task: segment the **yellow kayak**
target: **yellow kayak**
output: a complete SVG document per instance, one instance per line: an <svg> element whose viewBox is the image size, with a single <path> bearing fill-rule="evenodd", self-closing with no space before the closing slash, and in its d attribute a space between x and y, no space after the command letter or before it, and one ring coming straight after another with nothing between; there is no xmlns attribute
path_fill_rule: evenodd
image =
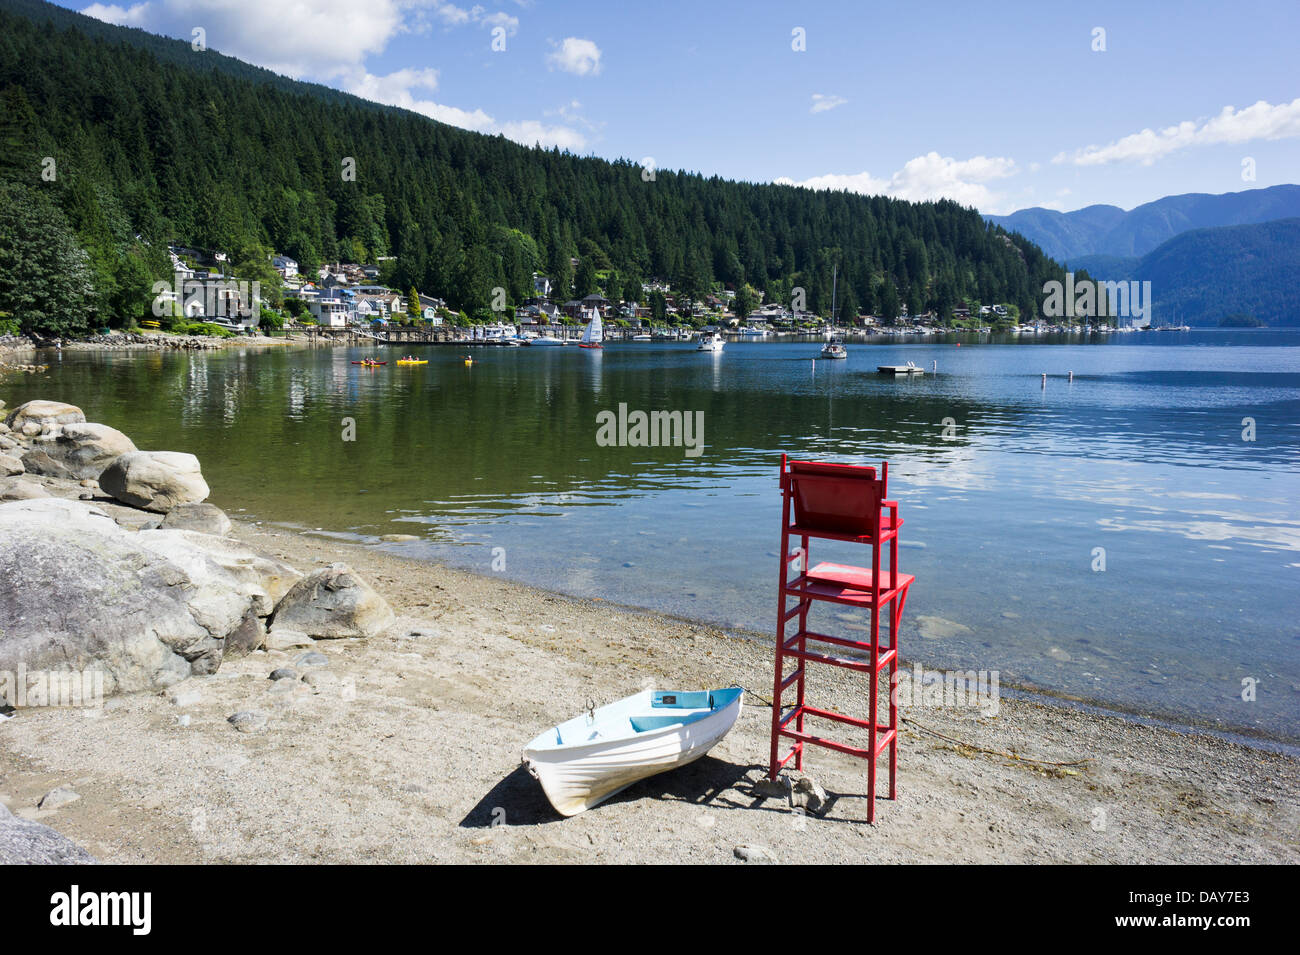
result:
<svg viewBox="0 0 1300 955"><path fill-rule="evenodd" d="M398 359L395 364L402 365L423 365L428 363L428 360L414 360Z"/></svg>

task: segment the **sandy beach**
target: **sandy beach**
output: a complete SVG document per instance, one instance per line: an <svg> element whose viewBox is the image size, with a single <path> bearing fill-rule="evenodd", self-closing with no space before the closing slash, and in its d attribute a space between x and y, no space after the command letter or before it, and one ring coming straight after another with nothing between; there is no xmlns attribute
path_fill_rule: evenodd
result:
<svg viewBox="0 0 1300 955"><path fill-rule="evenodd" d="M314 683L267 679L272 669L293 664L305 650L259 651L159 693L112 696L99 711L28 708L0 725L0 798L16 815L48 823L108 863L736 862L735 847L761 845L779 862L1293 863L1300 861L1298 761L1203 735L1189 735L1052 705L1002 699L997 717L930 705L905 709L897 802L880 801L876 825L867 825L864 764L814 749L805 768L828 792L831 804L820 818L751 792L767 761L771 654L760 642L709 627L564 596L293 530L242 523L236 537L305 571L337 560L348 563L388 599L399 616L393 628L371 639L316 641L329 665L312 669ZM683 769L645 781L589 812L562 820L519 764L520 749L535 734L585 708L632 693L651 682L662 688L740 684L750 692L736 729L707 757ZM860 684L837 671L818 680L819 697L850 712L863 704ZM266 731L252 735L235 731L226 718L239 710L266 714ZM82 797L55 810L35 808L42 795L63 785Z"/></svg>

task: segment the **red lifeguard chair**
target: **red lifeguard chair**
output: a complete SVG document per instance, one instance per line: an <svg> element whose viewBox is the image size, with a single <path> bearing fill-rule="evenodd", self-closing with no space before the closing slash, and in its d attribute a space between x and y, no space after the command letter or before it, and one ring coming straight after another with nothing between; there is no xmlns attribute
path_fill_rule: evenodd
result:
<svg viewBox="0 0 1300 955"><path fill-rule="evenodd" d="M783 496L782 541L772 717L770 776L772 780L793 757L796 769L802 770L806 743L868 760L868 822L874 822L877 760L886 747L889 751L889 799L896 798L898 712L893 687L898 665L897 632L913 576L898 571L898 534L901 527L897 502L887 500L888 463L883 464L879 475L874 467L788 460L782 455L780 483ZM869 714L866 720L808 705L805 696L807 667L814 662L868 674L870 687ZM864 642L809 630L808 616L814 601L852 606L870 611L869 639ZM814 538L863 544L870 548L870 567L809 561L809 541ZM828 739L804 728L807 718L832 721L867 730L868 746L864 748ZM888 721L879 723L879 680L887 670L889 679ZM851 651L851 655L835 655L808 649L809 641ZM787 710L781 697L792 685L796 688L796 701ZM780 757L779 746L782 737L794 741L789 752ZM882 549L889 544L888 568L882 568ZM797 667L785 674L786 658L797 660ZM791 565L798 562L800 574L791 580ZM799 539L799 549L791 553L791 538ZM796 619L795 631L787 636L787 624Z"/></svg>

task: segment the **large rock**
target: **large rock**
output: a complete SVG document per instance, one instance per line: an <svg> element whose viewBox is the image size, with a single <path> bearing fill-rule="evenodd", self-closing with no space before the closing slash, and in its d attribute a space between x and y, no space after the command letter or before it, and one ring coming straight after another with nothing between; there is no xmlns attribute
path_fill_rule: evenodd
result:
<svg viewBox="0 0 1300 955"><path fill-rule="evenodd" d="M26 469L33 473L76 480L98 478L105 468L120 456L137 450L133 442L124 434L106 425L95 423L74 423L63 425L49 435L33 439L32 448L22 457Z"/></svg>
<svg viewBox="0 0 1300 955"><path fill-rule="evenodd" d="M266 630L263 620L250 609L244 616L239 625L225 638L224 659L233 659L243 657L250 653L262 648L266 641Z"/></svg>
<svg viewBox="0 0 1300 955"><path fill-rule="evenodd" d="M42 485L33 481L20 478L11 478L7 480L0 480L0 502L52 498L50 492Z"/></svg>
<svg viewBox="0 0 1300 955"><path fill-rule="evenodd" d="M0 803L0 865L47 865L94 864L96 860L80 846L44 824L13 816L7 807Z"/></svg>
<svg viewBox="0 0 1300 955"><path fill-rule="evenodd" d="M202 476L198 459L194 455L178 452L134 451L121 455L112 461L99 476L99 483L102 490L123 503L165 514L179 504L203 501L209 495L209 488Z"/></svg>
<svg viewBox="0 0 1300 955"><path fill-rule="evenodd" d="M73 474L68 468L58 461L52 458L45 449L41 447L28 450L22 454L21 462L26 472L33 474L69 480L73 480Z"/></svg>
<svg viewBox="0 0 1300 955"><path fill-rule="evenodd" d="M189 503L178 505L167 513L160 526L165 529L189 530L222 537L227 536L232 529L232 523L229 518L221 509L210 503Z"/></svg>
<svg viewBox="0 0 1300 955"><path fill-rule="evenodd" d="M11 430L22 433L29 424L37 425L36 433L50 430L58 426L85 422L84 413L76 406L56 401L34 400L25 403L12 411L6 419L6 423Z"/></svg>
<svg viewBox="0 0 1300 955"><path fill-rule="evenodd" d="M312 573L296 583L279 603L271 620L271 631L273 635L282 630L300 631L312 637L329 639L373 636L395 623L395 615L388 603L345 564L336 563Z"/></svg>
<svg viewBox="0 0 1300 955"><path fill-rule="evenodd" d="M16 672L20 662L29 670L102 670L105 694L165 687L193 675L213 672L220 665L226 636L239 627L247 611L268 610L298 575L285 565L240 548L237 542L184 531L130 531L117 524L102 509L81 502L51 498L0 504L0 671Z"/></svg>
<svg viewBox="0 0 1300 955"><path fill-rule="evenodd" d="M196 600L201 599L203 605L211 606L214 600L225 606L231 606L230 594L237 596L238 614L227 624L217 624L215 630L224 626L223 635L237 625L245 610L251 609L259 616L269 616L280 601L303 576L294 568L274 558L254 552L236 540L193 531L160 529L142 530L134 537L140 546L153 551L186 571L198 589Z"/></svg>
<svg viewBox="0 0 1300 955"><path fill-rule="evenodd" d="M24 474L26 468L23 462L16 456L0 452L0 477Z"/></svg>

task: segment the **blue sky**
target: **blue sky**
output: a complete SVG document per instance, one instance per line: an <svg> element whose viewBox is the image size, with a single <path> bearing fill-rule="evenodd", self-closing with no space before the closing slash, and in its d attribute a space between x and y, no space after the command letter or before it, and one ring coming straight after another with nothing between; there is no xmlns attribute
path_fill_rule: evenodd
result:
<svg viewBox="0 0 1300 955"><path fill-rule="evenodd" d="M653 159L656 165L754 181L790 181L919 199L947 196L991 214L1037 205L1064 210L1105 202L1128 208L1171 193L1220 193L1300 181L1299 3L1040 3L664 2L628 3L547 0L447 3L435 0L121 0L113 4L62 1L62 6L187 40L202 26L208 46L259 65L415 110L457 125L610 158Z"/></svg>

